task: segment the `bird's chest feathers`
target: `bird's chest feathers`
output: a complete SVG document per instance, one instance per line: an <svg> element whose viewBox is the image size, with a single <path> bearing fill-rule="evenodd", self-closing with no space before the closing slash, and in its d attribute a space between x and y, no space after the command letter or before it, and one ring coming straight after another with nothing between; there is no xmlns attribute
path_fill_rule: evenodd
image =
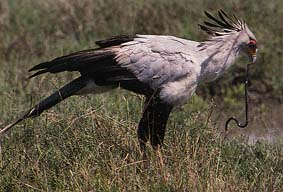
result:
<svg viewBox="0 0 283 192"><path fill-rule="evenodd" d="M182 80L166 83L168 84L164 85L160 93L160 95L161 99L170 104L172 104L175 106L179 106L185 104L194 93L196 89L197 85L197 75L195 74L196 75L191 75L181 79Z"/></svg>

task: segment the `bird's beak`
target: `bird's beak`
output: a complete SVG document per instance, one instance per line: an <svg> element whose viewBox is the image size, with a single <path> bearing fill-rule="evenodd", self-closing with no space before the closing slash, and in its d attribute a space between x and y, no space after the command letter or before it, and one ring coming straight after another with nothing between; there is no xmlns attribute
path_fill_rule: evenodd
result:
<svg viewBox="0 0 283 192"><path fill-rule="evenodd" d="M256 61L256 55L251 55L250 57L250 61L251 63L255 63Z"/></svg>
<svg viewBox="0 0 283 192"><path fill-rule="evenodd" d="M256 61L257 49L249 49L250 61L250 62L255 63Z"/></svg>

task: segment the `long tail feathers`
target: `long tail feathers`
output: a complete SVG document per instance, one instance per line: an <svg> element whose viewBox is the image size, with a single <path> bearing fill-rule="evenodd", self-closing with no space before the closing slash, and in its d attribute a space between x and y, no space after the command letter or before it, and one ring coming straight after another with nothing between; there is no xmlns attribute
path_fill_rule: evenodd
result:
<svg viewBox="0 0 283 192"><path fill-rule="evenodd" d="M42 112L52 107L60 102L65 99L75 94L84 87L86 86L87 80L86 78L82 76L72 81L57 91L50 95L50 96L43 100L25 113L25 114L16 120L15 122L8 125L1 130L0 131L0 139L13 127L22 121L28 118L33 117L39 116Z"/></svg>

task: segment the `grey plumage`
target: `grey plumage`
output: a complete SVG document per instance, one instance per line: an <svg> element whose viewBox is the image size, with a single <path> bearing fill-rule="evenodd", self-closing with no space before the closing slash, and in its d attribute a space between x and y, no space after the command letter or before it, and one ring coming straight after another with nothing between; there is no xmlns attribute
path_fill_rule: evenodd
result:
<svg viewBox="0 0 283 192"><path fill-rule="evenodd" d="M171 111L174 107L182 105L193 95L199 83L202 82L212 81L219 77L225 69L229 68L234 62L237 55L242 52L246 54L252 61L255 61L256 55L256 38L243 21L239 20L235 17L233 19L221 10L218 13L219 18L213 16L206 12L205 14L212 22L206 22L199 27L210 35L209 41L199 42L179 38L171 36L145 35L119 36L95 42L100 48L81 51L57 58L53 60L36 65L29 71L35 71L31 78L46 73L57 73L65 71L79 71L81 76L47 98L31 109L14 123L9 125L0 131L0 137L9 129L24 119L37 116L44 111L70 96L75 95L94 93L101 93L119 86L123 88L146 96L146 100L144 112L138 127L138 135L142 149L149 139L154 148L161 145L163 141L167 122Z"/></svg>

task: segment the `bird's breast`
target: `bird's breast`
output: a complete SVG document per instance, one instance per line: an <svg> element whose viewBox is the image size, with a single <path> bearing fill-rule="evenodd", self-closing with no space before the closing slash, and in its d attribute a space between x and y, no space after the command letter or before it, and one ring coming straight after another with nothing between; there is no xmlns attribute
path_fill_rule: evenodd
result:
<svg viewBox="0 0 283 192"><path fill-rule="evenodd" d="M162 91L161 89L160 95L161 99L167 103L168 103L174 106L174 107L183 105L184 104L188 101L195 92L196 89L198 84L198 74L191 74L177 81L169 82L163 86Z"/></svg>

